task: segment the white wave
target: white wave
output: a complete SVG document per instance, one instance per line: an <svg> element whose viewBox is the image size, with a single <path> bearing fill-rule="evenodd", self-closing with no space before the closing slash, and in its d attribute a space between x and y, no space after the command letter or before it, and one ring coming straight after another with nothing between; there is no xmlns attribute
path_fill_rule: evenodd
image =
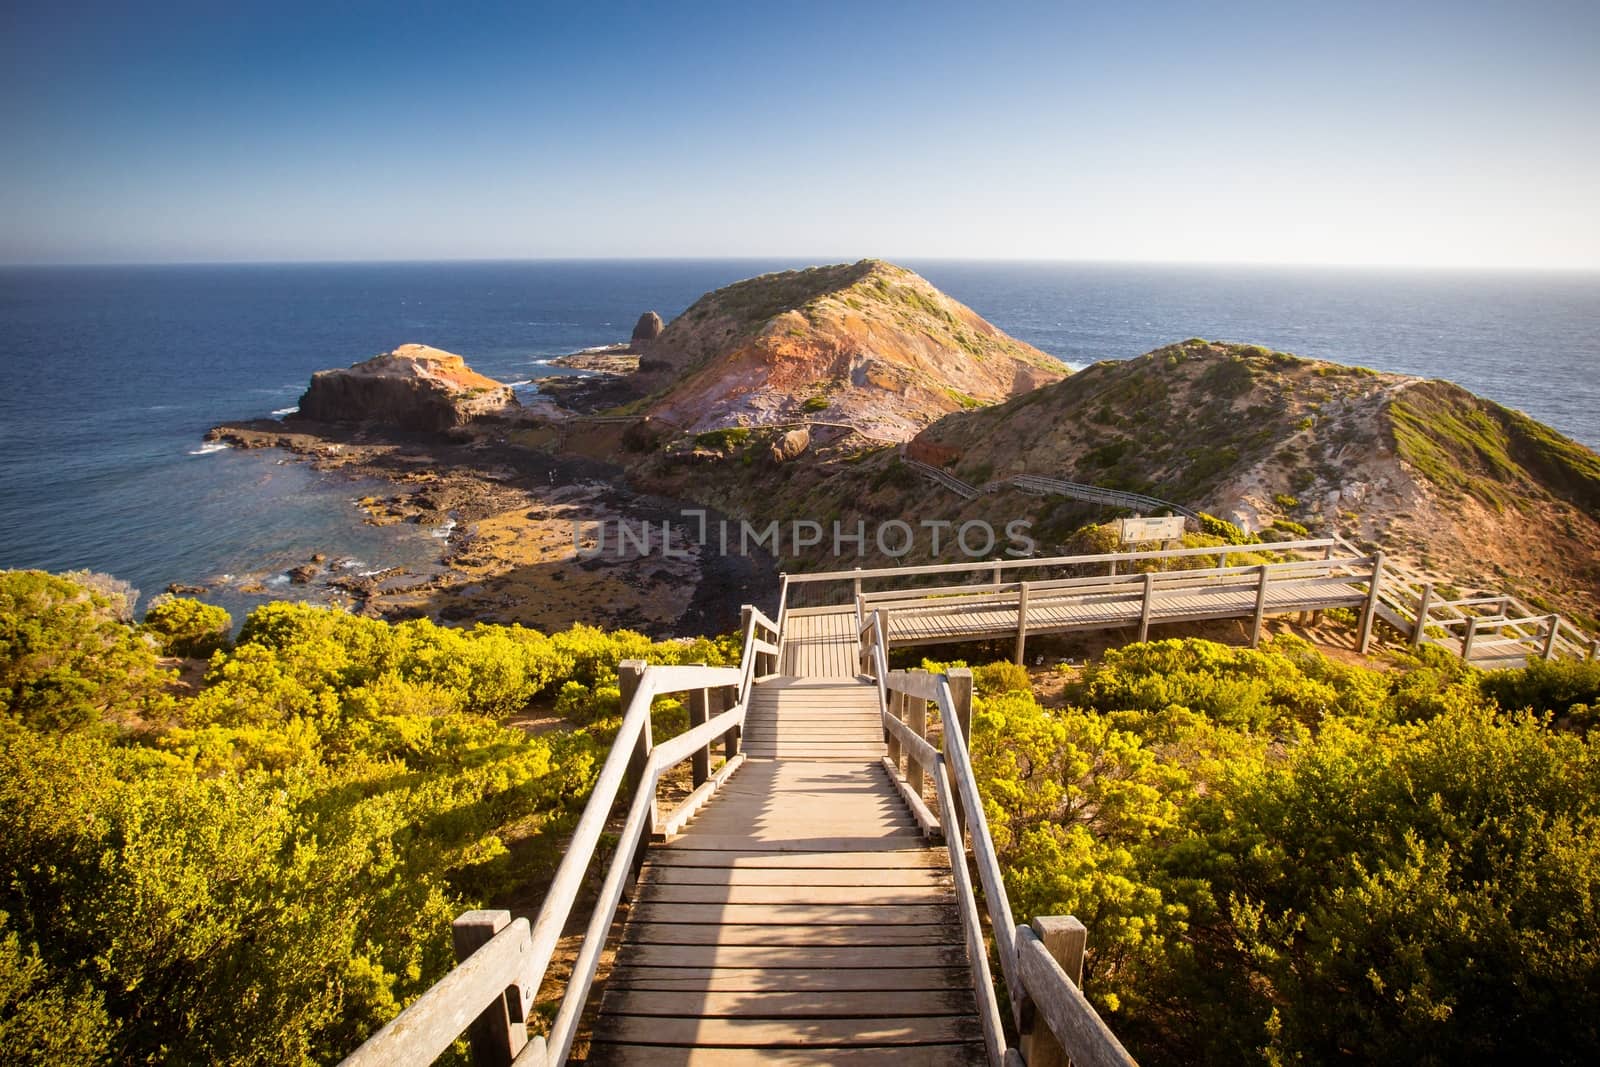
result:
<svg viewBox="0 0 1600 1067"><path fill-rule="evenodd" d="M279 417L285 416L298 413L299 410L298 405L274 410L271 412L272 416Z"/></svg>
<svg viewBox="0 0 1600 1067"><path fill-rule="evenodd" d="M457 523L454 519L447 519L446 521L435 528L430 532L431 536L437 539L444 540L448 539L450 535L456 527Z"/></svg>
<svg viewBox="0 0 1600 1067"><path fill-rule="evenodd" d="M268 586L277 587L287 586L290 582L290 578L285 574L279 574L268 577L263 584Z"/></svg>
<svg viewBox="0 0 1600 1067"><path fill-rule="evenodd" d="M192 456L200 456L212 454L230 449L230 445L224 442L217 441L204 443L200 448L187 452Z"/></svg>
<svg viewBox="0 0 1600 1067"><path fill-rule="evenodd" d="M368 566L366 562L355 559L350 559L339 562L340 569L351 570Z"/></svg>

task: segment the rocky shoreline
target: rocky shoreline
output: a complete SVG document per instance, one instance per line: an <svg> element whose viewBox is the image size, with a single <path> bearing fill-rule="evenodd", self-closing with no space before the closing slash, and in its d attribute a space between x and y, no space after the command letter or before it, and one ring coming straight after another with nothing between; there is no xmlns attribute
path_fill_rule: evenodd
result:
<svg viewBox="0 0 1600 1067"><path fill-rule="evenodd" d="M337 566L340 561L314 558L288 572L293 592L325 588L329 597L360 613L397 620L424 616L452 623L517 623L548 631L583 622L608 628L627 627L656 637L728 631L737 624L740 605L762 596L776 585L771 558L722 557L675 543L675 554L608 551L582 560L574 548L574 523L591 532L597 523L682 524L681 511L695 504L640 494L622 487L619 469L595 460L555 454L517 439L516 425L481 420L443 434L400 431L372 425L324 423L297 415L218 425L206 437L239 449L279 448L324 471L386 483L388 491L359 498L365 522L372 525L413 524L432 529L440 539L439 566L422 571L401 567L357 575Z"/></svg>

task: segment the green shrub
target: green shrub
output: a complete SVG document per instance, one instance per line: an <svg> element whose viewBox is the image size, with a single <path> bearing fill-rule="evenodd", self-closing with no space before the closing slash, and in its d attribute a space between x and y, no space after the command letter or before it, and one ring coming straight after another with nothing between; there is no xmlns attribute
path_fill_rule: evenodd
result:
<svg viewBox="0 0 1600 1067"><path fill-rule="evenodd" d="M805 412L811 413L823 411L829 408L830 402L826 396L817 395L808 398L801 404L801 410Z"/></svg>
<svg viewBox="0 0 1600 1067"><path fill-rule="evenodd" d="M168 702L162 689L171 676L158 668L155 650L121 620L124 605L70 579L35 571L0 571L0 705L13 721L36 730L82 729L107 719L160 718Z"/></svg>
<svg viewBox="0 0 1600 1067"><path fill-rule="evenodd" d="M153 600L144 618L144 630L156 636L164 655L195 658L206 658L216 651L228 647L233 625L231 618L225 609L192 599L163 595Z"/></svg>
<svg viewBox="0 0 1600 1067"><path fill-rule="evenodd" d="M1200 513L1200 527L1202 533L1220 538L1225 544L1242 545L1259 543L1259 538L1251 534L1247 534L1237 525L1209 514Z"/></svg>

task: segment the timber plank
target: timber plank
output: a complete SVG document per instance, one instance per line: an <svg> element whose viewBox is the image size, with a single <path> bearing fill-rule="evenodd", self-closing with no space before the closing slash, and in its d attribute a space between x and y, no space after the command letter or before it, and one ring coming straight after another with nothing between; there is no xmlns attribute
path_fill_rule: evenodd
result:
<svg viewBox="0 0 1600 1067"><path fill-rule="evenodd" d="M784 1019L905 1018L924 1016L958 1016L973 1010L974 991L957 987L944 989L908 991L890 988L874 989L767 992L757 991L724 992L648 990L636 988L608 989L600 1010L606 1014L653 1016L715 1018L780 1018Z"/></svg>
<svg viewBox="0 0 1600 1067"><path fill-rule="evenodd" d="M834 869L875 868L902 869L912 867L949 869L947 856L941 856L931 849L913 852L903 849L862 849L777 851L751 848L741 839L721 848L709 847L705 840L686 834L675 841L649 849L649 866L683 866L726 869L769 868L791 869L796 868Z"/></svg>
<svg viewBox="0 0 1600 1067"><path fill-rule="evenodd" d="M775 926L813 926L858 925L888 926L953 924L957 919L953 904L930 903L926 902L883 904L813 903L747 903L652 901L634 904L630 916L631 923Z"/></svg>
<svg viewBox="0 0 1600 1067"><path fill-rule="evenodd" d="M646 864L639 882L644 886L661 886L782 887L917 887L921 886L948 887L953 883L948 869L922 867L852 868L748 867L714 868Z"/></svg>
<svg viewBox="0 0 1600 1067"><path fill-rule="evenodd" d="M625 966L790 969L813 973L842 969L873 968L968 967L964 945L953 943L864 947L813 944L793 945L729 945L641 943L626 947L626 953L619 950L618 961Z"/></svg>
<svg viewBox="0 0 1600 1067"><path fill-rule="evenodd" d="M670 853L679 849L730 851L776 851L826 855L836 852L894 852L911 853L925 850L921 836L863 837L832 836L776 841L757 841L738 835L696 835L690 834L659 847L661 852Z"/></svg>
<svg viewBox="0 0 1600 1067"><path fill-rule="evenodd" d="M877 990L935 990L968 989L970 996L971 976L966 967L840 968L819 969L791 968L712 968L627 966L612 971L606 982L608 990L621 988L716 992L779 992Z"/></svg>
<svg viewBox="0 0 1600 1067"><path fill-rule="evenodd" d="M607 1017L606 1041L621 1043L648 1043L686 1047L717 1046L751 1048L794 1046L804 1048L891 1045L909 1046L967 1041L977 1036L977 1021L973 1015L929 1016L907 1019L866 1017L849 1019L697 1018L617 1015Z"/></svg>
<svg viewBox="0 0 1600 1067"><path fill-rule="evenodd" d="M624 944L721 946L844 947L866 949L880 946L953 945L964 951L961 929L955 922L938 922L923 924L864 925L740 925L729 923L674 923L630 921L624 929Z"/></svg>
<svg viewBox="0 0 1600 1067"><path fill-rule="evenodd" d="M653 1045L603 1043L594 1045L587 1062L598 1067L745 1067L755 1061L766 1067L941 1067L976 1067L987 1062L985 1049L981 1042L918 1045L912 1051L902 1047L869 1047L810 1049L767 1048L756 1054L747 1048L677 1048Z"/></svg>

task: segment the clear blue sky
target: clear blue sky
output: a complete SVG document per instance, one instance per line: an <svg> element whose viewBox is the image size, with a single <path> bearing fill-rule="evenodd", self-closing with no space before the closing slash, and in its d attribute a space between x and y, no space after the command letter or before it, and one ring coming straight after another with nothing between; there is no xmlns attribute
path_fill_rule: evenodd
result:
<svg viewBox="0 0 1600 1067"><path fill-rule="evenodd" d="M104 5L10 0L0 8L0 262L718 256L1113 259L1600 268L1600 4L1431 2L1022 4L920 3L403 4L206 2Z"/></svg>

